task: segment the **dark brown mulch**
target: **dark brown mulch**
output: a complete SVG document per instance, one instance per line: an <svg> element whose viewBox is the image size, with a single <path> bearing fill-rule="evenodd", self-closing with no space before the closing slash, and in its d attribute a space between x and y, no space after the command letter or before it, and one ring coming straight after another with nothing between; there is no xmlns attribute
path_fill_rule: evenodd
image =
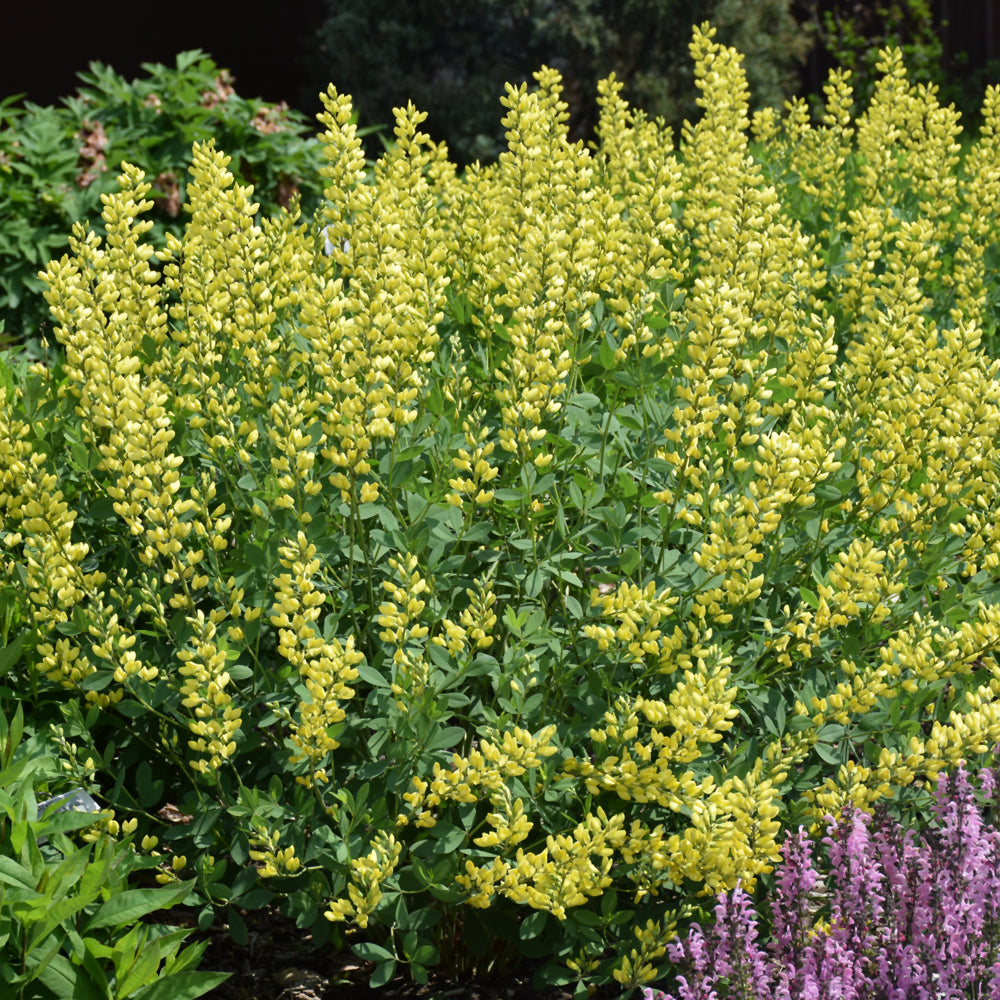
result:
<svg viewBox="0 0 1000 1000"><path fill-rule="evenodd" d="M273 909L245 913L248 930L247 945L238 947L232 940L225 925L216 925L203 933L194 932L188 942L208 939L209 944L199 965L201 970L233 973L228 980L206 996L210 1000L453 1000L572 1000L572 987L550 987L540 991L532 989L532 977L538 965L525 963L514 973L490 982L459 982L448 978L444 972L431 971L432 979L424 986L401 976L375 991L367 985L370 967L358 960L350 950L335 951L328 947L310 949L308 936ZM616 985L595 990L590 1000L617 1000L622 991Z"/></svg>

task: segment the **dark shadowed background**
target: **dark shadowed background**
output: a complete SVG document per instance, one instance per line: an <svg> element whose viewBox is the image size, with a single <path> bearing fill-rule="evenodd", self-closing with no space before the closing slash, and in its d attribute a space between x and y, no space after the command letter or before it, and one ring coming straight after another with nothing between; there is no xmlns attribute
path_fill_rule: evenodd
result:
<svg viewBox="0 0 1000 1000"><path fill-rule="evenodd" d="M54 0L47 2L0 0L0 98L24 91L34 103L49 104L77 90L76 74L94 60L110 64L118 73L130 79L142 74L142 62L174 63L177 52L201 47L221 66L232 70L240 95L296 105L304 75L302 40L327 14L323 0L279 0L273 3L234 3L227 0L206 0L202 3L89 4ZM300 109L311 114L320 109L318 100Z"/></svg>
<svg viewBox="0 0 1000 1000"><path fill-rule="evenodd" d="M321 108L316 93L329 82L353 96L363 124L392 126L392 107L409 99L431 114L426 126L434 139L446 139L457 162L492 158L503 145L499 101L504 80L523 81L544 62L561 70L572 112L571 137L586 137L596 118L592 88L611 69L626 83L625 98L674 124L695 113L686 48L691 23L709 19L720 28L720 39L744 52L752 97L760 103L778 104L793 91L818 93L833 60L818 42L824 17L853 21L854 29L876 46L887 40L886 20L895 20L911 72L917 72L937 44L944 101L955 100L969 121L986 83L994 82L1000 65L1000 0L678 0L281 0L269 4L207 0L201 3L126 5L0 0L0 98L21 92L37 104L51 104L77 90L76 74L94 60L107 63L128 79L141 75L143 62L173 63L178 52L200 48L234 75L237 92L243 97L286 102L312 118ZM917 9L926 10L922 40L913 27L922 21ZM368 153L380 151L374 139Z"/></svg>

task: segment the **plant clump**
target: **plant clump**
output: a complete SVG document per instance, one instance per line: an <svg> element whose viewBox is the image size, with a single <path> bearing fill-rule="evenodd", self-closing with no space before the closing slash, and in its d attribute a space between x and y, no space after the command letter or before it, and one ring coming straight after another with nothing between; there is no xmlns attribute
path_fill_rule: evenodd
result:
<svg viewBox="0 0 1000 1000"><path fill-rule="evenodd" d="M957 113L908 81L898 51L884 51L872 103L855 117L848 74L831 75L823 119L813 124L801 103L750 118L741 60L703 26L691 44L704 115L678 136L625 103L613 76L601 83L598 145L569 142L559 74L548 68L503 96L508 148L496 163L458 173L413 106L397 109L396 141L367 176L350 100L331 87L324 98L325 199L315 217L264 217L212 142L194 146L183 233L150 243L151 181L129 164L102 203L105 237L76 225L68 253L43 272L62 364L5 369L0 399L0 516L7 676L79 751L70 774L149 838L161 882L193 878L202 927L220 910L239 939L243 910L275 902L318 942L350 943L378 987L403 967L420 982L436 963L483 974L513 954L543 959L539 982L640 986L664 974L671 939L707 897L768 882L782 857L783 829L822 829L826 816L883 807L902 820L928 807L930 781L1000 742L998 539L1000 520L1000 365L985 349L997 325L987 275L996 254L1000 90L987 91L982 134L962 158Z"/></svg>

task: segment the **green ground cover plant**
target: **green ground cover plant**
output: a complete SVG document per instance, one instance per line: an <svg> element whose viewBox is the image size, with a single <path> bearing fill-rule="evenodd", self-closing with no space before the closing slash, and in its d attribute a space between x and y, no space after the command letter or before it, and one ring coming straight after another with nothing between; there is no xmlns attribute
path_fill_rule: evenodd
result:
<svg viewBox="0 0 1000 1000"><path fill-rule="evenodd" d="M214 138L233 158L233 169L244 183L252 184L263 213L272 214L299 194L305 211L313 211L322 195L317 173L322 161L320 146L303 114L284 105L243 98L236 92L232 76L200 50L178 54L175 66L144 64L145 76L129 82L108 66L92 62L77 92L56 106L40 106L11 96L0 103L0 216L5 220L0 235L0 320L5 320L7 337L36 345L49 319L37 270L67 251L70 228L77 221L99 222L102 196L117 189L116 177L123 159L142 168L153 185L149 218L155 222L154 238L161 240L166 229L180 235L185 221L182 214L193 143Z"/></svg>
<svg viewBox="0 0 1000 1000"><path fill-rule="evenodd" d="M5 996L18 1000L192 1000L205 994L227 977L221 974L195 971L206 944L181 947L191 931L143 920L178 903L188 895L193 883L177 882L166 888L131 888L129 878L151 862L133 849L128 820L124 829L105 815L105 829L94 829L96 817L83 810L60 810L55 802L46 810L35 796L39 787L64 785L66 776L43 733L25 737L22 707L18 706L10 722L0 714L0 978ZM71 839L82 833L83 844Z"/></svg>
<svg viewBox="0 0 1000 1000"><path fill-rule="evenodd" d="M667 969L667 942L721 890L765 891L787 826L816 829L845 806L886 808L900 821L929 808L933 777L1000 742L998 535L1000 520L1000 366L981 345L996 327L989 289L1000 197L1000 90L987 91L981 134L962 157L957 113L908 80L899 51L885 50L870 106L855 115L848 74L832 74L820 122L800 103L750 117L740 57L703 26L691 43L704 114L678 136L625 103L614 77L602 82L597 146L568 142L557 72L505 93L507 152L460 175L412 105L397 111L396 140L368 180L350 100L331 87L324 100L324 201L316 215L263 218L213 142L194 145L185 230L151 239L151 181L129 164L103 205L104 237L75 225L68 253L44 272L61 363L6 365L0 405L0 503L5 698L25 692L59 730L76 779L140 834L164 884L194 879L203 928L221 910L239 937L240 910L276 902L318 941L350 944L379 986L403 968L421 982L438 962L483 975L518 954L543 959L539 983L651 983Z"/></svg>

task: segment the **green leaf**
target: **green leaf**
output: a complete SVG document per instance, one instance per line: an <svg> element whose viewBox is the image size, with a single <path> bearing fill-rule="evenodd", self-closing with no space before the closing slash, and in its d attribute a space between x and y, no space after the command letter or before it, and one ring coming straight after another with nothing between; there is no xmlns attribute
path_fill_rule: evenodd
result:
<svg viewBox="0 0 1000 1000"><path fill-rule="evenodd" d="M23 647L25 636L23 633L0 650L0 676L6 675L17 662Z"/></svg>
<svg viewBox="0 0 1000 1000"><path fill-rule="evenodd" d="M145 940L146 934L140 942L136 933L141 925L136 925L130 933L116 943L115 951L119 954L115 964L119 993L126 997L158 979L158 972L162 957L162 939Z"/></svg>
<svg viewBox="0 0 1000 1000"><path fill-rule="evenodd" d="M135 770L135 785L140 806L147 809L157 804L161 799L165 786L163 781L154 781L151 768L148 761L142 760Z"/></svg>
<svg viewBox="0 0 1000 1000"><path fill-rule="evenodd" d="M467 834L466 830L446 822L439 822L431 830L432 838L438 842L438 851L443 854L449 854L455 851L465 842Z"/></svg>
<svg viewBox="0 0 1000 1000"><path fill-rule="evenodd" d="M360 663L355 666L360 679L364 681L376 689L380 688L387 689L391 688L391 681L369 664L365 663Z"/></svg>
<svg viewBox="0 0 1000 1000"><path fill-rule="evenodd" d="M359 942L352 945L352 951L358 958L364 961L373 962L395 961L395 957L392 952L383 946L370 942Z"/></svg>
<svg viewBox="0 0 1000 1000"><path fill-rule="evenodd" d="M44 939L57 927L90 904L92 900L88 898L74 895L49 904L45 912L44 919L39 923L35 931L39 939Z"/></svg>
<svg viewBox="0 0 1000 1000"><path fill-rule="evenodd" d="M230 978L231 973L192 971L185 971L163 976L156 982L134 994L127 1000L194 1000L210 992Z"/></svg>
<svg viewBox="0 0 1000 1000"><path fill-rule="evenodd" d="M37 880L30 871L7 856L0 856L0 882L30 890L34 893L37 884Z"/></svg>
<svg viewBox="0 0 1000 1000"><path fill-rule="evenodd" d="M428 966L437 965L440 961L440 956L436 948L429 944L422 944L417 948L412 957L411 961L423 965Z"/></svg>
<svg viewBox="0 0 1000 1000"><path fill-rule="evenodd" d="M458 903L462 901L466 898L466 892L450 888L440 885L430 885L427 889L431 896L443 903L450 905Z"/></svg>
<svg viewBox="0 0 1000 1000"><path fill-rule="evenodd" d="M396 967L396 961L394 959L377 964L370 977L369 984L370 988L377 989L388 984L392 979L395 973Z"/></svg>
<svg viewBox="0 0 1000 1000"><path fill-rule="evenodd" d="M86 922L85 931L90 932L98 928L126 926L154 911L170 908L188 896L195 883L193 880L159 888L128 890L104 902Z"/></svg>
<svg viewBox="0 0 1000 1000"><path fill-rule="evenodd" d="M628 548L622 552L620 560L620 569L622 574L627 577L631 576L638 567L641 561L641 556L637 549L633 548Z"/></svg>
<svg viewBox="0 0 1000 1000"><path fill-rule="evenodd" d="M229 927L230 935L236 944L242 947L246 946L248 938L248 929L246 923L240 914L232 905L227 908L227 916Z"/></svg>
<svg viewBox="0 0 1000 1000"><path fill-rule="evenodd" d="M463 727L451 726L440 730L434 734L425 746L425 750L429 752L444 749L452 749L461 743L467 737L467 731Z"/></svg>
<svg viewBox="0 0 1000 1000"><path fill-rule="evenodd" d="M832 765L839 765L843 763L843 754L839 747L835 747L825 743L816 743L815 748L818 755L825 762Z"/></svg>
<svg viewBox="0 0 1000 1000"><path fill-rule="evenodd" d="M24 716L22 704L19 701L17 707L8 727L4 759L9 761L12 757L14 752L20 745L23 734L23 726Z"/></svg>
<svg viewBox="0 0 1000 1000"><path fill-rule="evenodd" d="M103 983L103 989L95 983L83 968L74 965L65 955L55 954L36 977L60 1000L108 1000L110 994L107 983Z"/></svg>
<svg viewBox="0 0 1000 1000"><path fill-rule="evenodd" d="M544 928L546 921L546 912L542 910L537 910L528 915L521 923L518 932L520 940L529 940L538 936Z"/></svg>

